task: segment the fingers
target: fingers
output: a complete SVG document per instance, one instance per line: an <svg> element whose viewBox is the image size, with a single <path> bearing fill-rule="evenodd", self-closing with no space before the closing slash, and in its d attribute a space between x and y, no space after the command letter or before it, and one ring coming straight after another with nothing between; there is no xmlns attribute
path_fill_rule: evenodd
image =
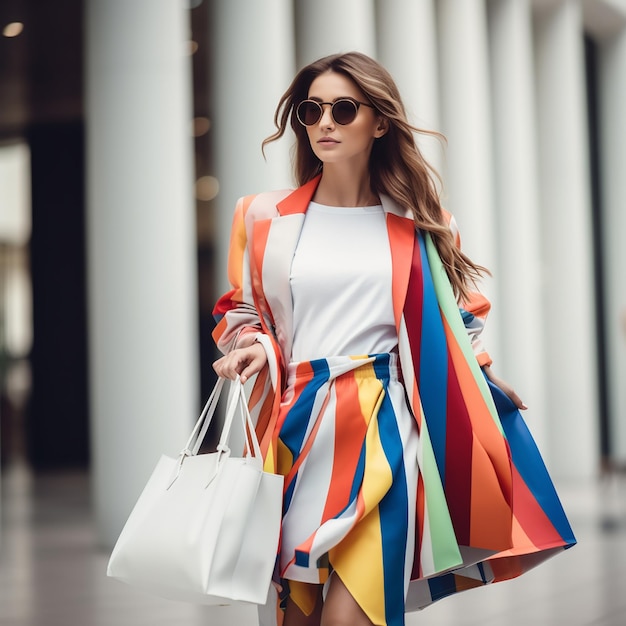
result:
<svg viewBox="0 0 626 626"><path fill-rule="evenodd" d="M267 356L262 345L258 344L254 344L251 346L233 350L228 354L214 362L213 367L218 376L228 379L233 380L239 375L242 383L246 382L250 376L260 371L267 362Z"/></svg>
<svg viewBox="0 0 626 626"><path fill-rule="evenodd" d="M524 403L516 392L507 384L503 381L492 381L506 394L516 407L517 409L521 410L525 410L528 408Z"/></svg>
<svg viewBox="0 0 626 626"><path fill-rule="evenodd" d="M507 394L516 407L521 410L525 410L528 408L517 394L512 390L511 389L509 394L508 392Z"/></svg>
<svg viewBox="0 0 626 626"><path fill-rule="evenodd" d="M484 366L483 370L489 379L506 394L516 407L518 410L525 410L528 408L511 386L500 378L496 377L488 366Z"/></svg>
<svg viewBox="0 0 626 626"><path fill-rule="evenodd" d="M516 392L509 386L505 384L500 384L502 385L498 385L502 390L506 394L516 407L517 409L521 410L525 410L528 408L524 403Z"/></svg>
<svg viewBox="0 0 626 626"><path fill-rule="evenodd" d="M243 350L235 350L216 361L213 365L214 369L218 375L222 378L233 380L239 375L241 370L244 368L247 361L246 356Z"/></svg>
<svg viewBox="0 0 626 626"><path fill-rule="evenodd" d="M244 383L247 381L249 377L259 372L262 368L265 363L265 360L258 358L254 358L241 370L240 375L241 382Z"/></svg>

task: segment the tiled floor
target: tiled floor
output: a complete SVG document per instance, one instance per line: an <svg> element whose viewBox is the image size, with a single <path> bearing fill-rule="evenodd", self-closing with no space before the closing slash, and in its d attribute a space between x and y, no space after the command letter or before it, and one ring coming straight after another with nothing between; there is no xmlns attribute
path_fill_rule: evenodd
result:
<svg viewBox="0 0 626 626"><path fill-rule="evenodd" d="M97 548L89 512L88 476L84 475L43 476L35 480L24 468L2 472L2 523L0 565L0 625L5 626L238 626L257 625L255 611L249 607L202 608L153 598L105 576L108 553ZM579 625L626 626L626 479L615 477L597 484L574 488L570 484L558 486L580 544L520 579L465 593L445 600L423 612L407 616L407 626L528 626Z"/></svg>

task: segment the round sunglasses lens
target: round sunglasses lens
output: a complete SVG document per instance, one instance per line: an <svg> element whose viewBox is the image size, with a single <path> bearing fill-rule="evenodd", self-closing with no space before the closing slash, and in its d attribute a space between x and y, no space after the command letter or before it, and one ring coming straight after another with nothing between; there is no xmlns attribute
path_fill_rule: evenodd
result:
<svg viewBox="0 0 626 626"><path fill-rule="evenodd" d="M321 107L317 103L309 101L302 101L298 108L298 118L304 125L308 126L316 124L319 120L321 116Z"/></svg>
<svg viewBox="0 0 626 626"><path fill-rule="evenodd" d="M355 118L357 114L357 107L355 103L350 100L340 100L333 103L332 112L333 116L336 122L341 125L346 125L352 122Z"/></svg>

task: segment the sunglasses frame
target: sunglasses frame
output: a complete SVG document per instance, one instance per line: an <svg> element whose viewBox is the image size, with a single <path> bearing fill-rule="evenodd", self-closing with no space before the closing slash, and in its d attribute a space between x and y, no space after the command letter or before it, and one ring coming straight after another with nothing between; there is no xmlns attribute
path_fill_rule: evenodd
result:
<svg viewBox="0 0 626 626"><path fill-rule="evenodd" d="M332 102L322 102L312 99L306 99L301 101L296 108L295 113L300 124L306 127L314 126L319 123L319 122L323 116L323 106L328 104L331 108L331 115L334 122L339 125L346 126L353 122L356 118L361 105L367 106L374 109L375 108L372 104L360 101L350 97L341 97ZM337 120L334 113L334 107L339 103L346 102L346 101L350 102L354 107L354 117L347 122L343 123ZM300 107L306 103L313 103L317 105L319 109L319 116L316 121L310 124L306 124L300 116Z"/></svg>

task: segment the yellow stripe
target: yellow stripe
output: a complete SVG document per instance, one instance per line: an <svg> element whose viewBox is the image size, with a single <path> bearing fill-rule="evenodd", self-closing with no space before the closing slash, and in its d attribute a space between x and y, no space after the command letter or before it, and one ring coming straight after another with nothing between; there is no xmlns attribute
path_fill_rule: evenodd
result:
<svg viewBox="0 0 626 626"><path fill-rule="evenodd" d="M380 440L378 420L371 419L366 436L366 447L365 470L361 493L365 509L364 516L341 543L329 551L330 563L349 591L374 624L385 624L385 609L382 540L378 504L383 496L390 488L392 481L392 474ZM367 415L377 415L384 396L380 385L367 385L364 378L359 386L359 399ZM368 379L374 382L379 382L374 379Z"/></svg>
<svg viewBox="0 0 626 626"><path fill-rule="evenodd" d="M358 397L362 415L363 415L367 424L369 424L371 417L377 413L380 407L384 393L382 382L375 377L375 371L372 363L359 367L357 379L356 380L358 391Z"/></svg>
<svg viewBox="0 0 626 626"><path fill-rule="evenodd" d="M274 447L273 442L270 442L266 456L264 460L264 471L270 473L276 473L276 470L274 460Z"/></svg>
<svg viewBox="0 0 626 626"><path fill-rule="evenodd" d="M277 473L286 476L289 472L293 466L293 456L291 452L287 446L279 439L277 444L278 448L277 458L278 456L277 467Z"/></svg>
<svg viewBox="0 0 626 626"><path fill-rule="evenodd" d="M310 616L313 612L318 599L319 591L316 585L289 580L289 595L291 599L300 609L306 616Z"/></svg>
<svg viewBox="0 0 626 626"><path fill-rule="evenodd" d="M359 605L374 624L385 624L385 612L382 542L378 507L356 525L344 540L329 552L330 561L336 573Z"/></svg>
<svg viewBox="0 0 626 626"><path fill-rule="evenodd" d="M372 419L369 425L366 436L366 450L364 478L361 491L365 502L365 515L377 505L392 485L392 473L381 443L377 419ZM384 393L378 393L373 409L373 413L378 413L384 397Z"/></svg>

